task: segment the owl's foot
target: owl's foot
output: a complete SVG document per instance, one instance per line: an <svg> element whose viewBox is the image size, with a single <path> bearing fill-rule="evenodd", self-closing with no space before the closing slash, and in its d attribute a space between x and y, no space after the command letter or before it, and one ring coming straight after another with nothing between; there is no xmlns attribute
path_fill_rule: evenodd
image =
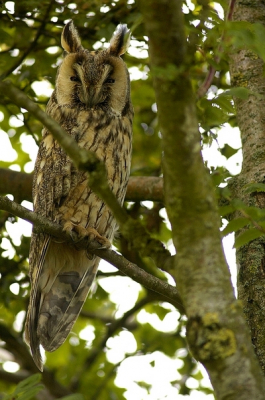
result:
<svg viewBox="0 0 265 400"><path fill-rule="evenodd" d="M90 241L93 241L95 240L102 246L99 248L103 249L107 249L111 247L111 245L110 241L106 238L102 236L93 228L88 227L87 229L86 227L87 235Z"/></svg>
<svg viewBox="0 0 265 400"><path fill-rule="evenodd" d="M96 230L96 229L90 227L84 228L83 226L74 224L70 221L67 221L64 225L63 230L69 233L75 242L79 242L80 241L86 237L88 238L88 242L96 241L100 244L100 248L103 249L109 248L112 246L111 245L110 241L106 238L100 235ZM74 240L73 236L73 232L76 232L78 236L78 241Z"/></svg>

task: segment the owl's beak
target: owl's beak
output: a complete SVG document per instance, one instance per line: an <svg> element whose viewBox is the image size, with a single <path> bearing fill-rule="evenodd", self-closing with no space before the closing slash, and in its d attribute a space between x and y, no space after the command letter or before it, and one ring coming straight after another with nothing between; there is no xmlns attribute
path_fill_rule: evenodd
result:
<svg viewBox="0 0 265 400"><path fill-rule="evenodd" d="M93 108L98 102L98 96L94 87L88 87L84 92L84 102L89 108Z"/></svg>

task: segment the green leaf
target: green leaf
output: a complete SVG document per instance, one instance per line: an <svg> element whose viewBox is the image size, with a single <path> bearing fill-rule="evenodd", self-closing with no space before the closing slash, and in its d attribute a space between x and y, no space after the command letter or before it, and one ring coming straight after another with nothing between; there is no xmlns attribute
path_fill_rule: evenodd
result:
<svg viewBox="0 0 265 400"><path fill-rule="evenodd" d="M43 385L39 384L39 383L41 379L41 374L35 374L31 376L20 382L13 393L4 397L4 400L29 400L33 398L43 387Z"/></svg>
<svg viewBox="0 0 265 400"><path fill-rule="evenodd" d="M236 47L241 48L246 46L253 47L255 42L255 38L253 32L253 26L254 25L249 22L245 21L229 21L231 22L227 22L226 28L233 41L233 45Z"/></svg>
<svg viewBox="0 0 265 400"><path fill-rule="evenodd" d="M248 193L261 192L265 192L265 184L263 183L252 183L245 186L245 192Z"/></svg>
<svg viewBox="0 0 265 400"><path fill-rule="evenodd" d="M18 384L15 392L13 393L17 393L17 392L22 390L26 388L34 385L40 382L41 378L41 374L35 374L25 379Z"/></svg>
<svg viewBox="0 0 265 400"><path fill-rule="evenodd" d="M234 248L238 248L261 236L264 236L265 234L255 228L251 228L253 229L249 229L238 236L235 240Z"/></svg>
<svg viewBox="0 0 265 400"><path fill-rule="evenodd" d="M255 46L257 54L264 60L265 58L264 44L265 38L265 29L263 25L259 23L254 23L253 26L253 30L255 41Z"/></svg>
<svg viewBox="0 0 265 400"><path fill-rule="evenodd" d="M71 395L70 395L60 398L60 400L84 400L84 396L81 394L73 394Z"/></svg>
<svg viewBox="0 0 265 400"><path fill-rule="evenodd" d="M221 216L225 216L229 214L230 214L236 210L241 210L241 209L247 212L246 210L249 210L250 207L247 207L242 201L238 199L234 199L230 204L220 207L219 208L219 212ZM256 207L255 209L257 209Z"/></svg>
<svg viewBox="0 0 265 400"><path fill-rule="evenodd" d="M265 210L257 207L252 206L250 207L245 207L247 206L241 208L254 220L257 221L259 221L260 219L264 219L265 215Z"/></svg>
<svg viewBox="0 0 265 400"><path fill-rule="evenodd" d="M235 112L234 105L233 107L231 96L222 96L222 94L221 94L212 101L220 107L220 108L229 113L234 114Z"/></svg>
<svg viewBox="0 0 265 400"><path fill-rule="evenodd" d="M219 207L219 214L224 217L234 212L235 210L234 206L231 204L225 206Z"/></svg>
<svg viewBox="0 0 265 400"><path fill-rule="evenodd" d="M241 218L237 218L229 222L226 227L222 232L222 235L225 236L229 234L230 233L235 232L249 224L250 222L248 218L240 217Z"/></svg>
<svg viewBox="0 0 265 400"><path fill-rule="evenodd" d="M45 386L42 385L38 385L33 387L27 388L26 388L24 393L18 393L18 395L15 395L15 399L18 400L28 400L33 399L38 392Z"/></svg>
<svg viewBox="0 0 265 400"><path fill-rule="evenodd" d="M223 148L220 149L221 154L227 158L227 159L231 157L238 152L239 149L236 149L227 144L225 144Z"/></svg>
<svg viewBox="0 0 265 400"><path fill-rule="evenodd" d="M149 304L145 307L146 311L152 314L156 314L159 318L162 321L169 312L169 311L170 310L166 309L160 305L158 304L153 303Z"/></svg>
<svg viewBox="0 0 265 400"><path fill-rule="evenodd" d="M225 91L219 95L219 99L220 98L227 96L230 96L240 98L240 99L247 100L250 94L254 94L247 88L243 87L236 87L229 90Z"/></svg>

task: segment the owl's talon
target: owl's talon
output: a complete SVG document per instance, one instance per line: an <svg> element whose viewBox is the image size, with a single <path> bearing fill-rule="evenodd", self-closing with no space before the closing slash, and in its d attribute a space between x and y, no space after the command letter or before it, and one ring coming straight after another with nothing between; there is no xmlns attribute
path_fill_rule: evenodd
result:
<svg viewBox="0 0 265 400"><path fill-rule="evenodd" d="M86 255L89 260L93 260L96 256L93 254L91 254L86 248Z"/></svg>
<svg viewBox="0 0 265 400"><path fill-rule="evenodd" d="M106 238L100 235L96 230L96 229L90 227L84 228L83 226L74 224L70 221L67 221L64 225L63 230L69 233L72 239L75 243L77 243L87 237L88 239L88 249L89 247L89 242L97 241L96 242L100 245L99 249L107 249L111 247L111 245L110 241ZM77 241L75 236L74 237L74 232L76 232L78 237Z"/></svg>
<svg viewBox="0 0 265 400"><path fill-rule="evenodd" d="M97 241L100 245L100 249L106 249L111 247L111 245L110 241L106 238L102 236L93 228L88 227L87 230L87 234L89 241Z"/></svg>

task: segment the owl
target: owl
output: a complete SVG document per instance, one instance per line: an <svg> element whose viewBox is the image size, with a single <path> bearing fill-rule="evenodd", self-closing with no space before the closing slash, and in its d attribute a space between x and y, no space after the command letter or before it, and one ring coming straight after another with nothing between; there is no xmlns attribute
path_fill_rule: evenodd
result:
<svg viewBox="0 0 265 400"><path fill-rule="evenodd" d="M124 62L120 56L125 53L128 46L130 33L126 25L122 24L118 26L112 37L108 48L100 51L89 51L83 47L77 30L71 20L63 29L61 40L65 55L57 73L55 89L47 105L46 112L60 124L67 134L73 138L80 147L92 151L105 164L109 186L121 205L124 200L130 171L133 110L130 98L130 83L129 74ZM38 233L33 230L29 256L31 287L30 299L25 328L25 340L29 344L34 361L39 369L43 369L40 349L40 345L46 350L51 352L57 349L66 339L81 310L97 271L99 258L91 255L85 250L77 250L75 243L71 244L60 241L44 233ZM61 225L64 230L70 233L76 232L79 237L97 241L103 248L110 247L117 227L112 213L102 200L89 188L87 173L76 168L71 160L48 130L44 128L35 167L33 183L33 204L35 212Z"/></svg>

